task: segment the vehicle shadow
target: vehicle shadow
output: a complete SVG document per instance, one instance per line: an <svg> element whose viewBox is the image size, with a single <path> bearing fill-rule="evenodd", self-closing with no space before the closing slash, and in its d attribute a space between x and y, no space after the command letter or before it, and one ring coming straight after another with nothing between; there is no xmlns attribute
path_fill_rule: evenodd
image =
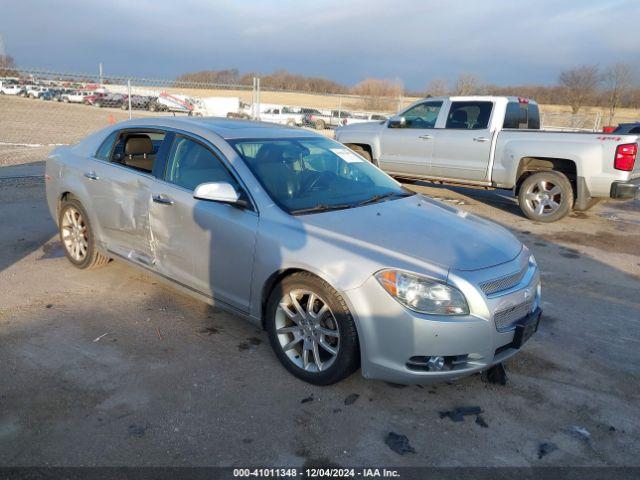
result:
<svg viewBox="0 0 640 480"><path fill-rule="evenodd" d="M510 190L490 189L485 189L481 187L468 187L424 181L409 181L402 179L403 184L410 186L425 187L443 192L441 196L433 196L434 199L459 205L456 198L448 196L446 192L453 192L469 199L501 210L508 213L516 215L522 218L526 218L521 211L515 198Z"/></svg>
<svg viewBox="0 0 640 480"><path fill-rule="evenodd" d="M56 241L46 243L56 234L57 229L49 213L46 203L45 196L44 179L38 175L30 176L2 176L4 168L0 168L0 204L4 207L0 209L0 240L0 272L13 265L36 250L43 249L42 256L64 256L61 245Z"/></svg>

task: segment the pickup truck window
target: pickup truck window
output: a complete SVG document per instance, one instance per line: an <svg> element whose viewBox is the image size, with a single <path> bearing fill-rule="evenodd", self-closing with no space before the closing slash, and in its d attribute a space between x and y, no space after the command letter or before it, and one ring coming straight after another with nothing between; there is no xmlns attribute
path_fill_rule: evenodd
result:
<svg viewBox="0 0 640 480"><path fill-rule="evenodd" d="M508 102L503 128L508 129L540 129L540 122L539 111L537 105L529 103L515 102Z"/></svg>
<svg viewBox="0 0 640 480"><path fill-rule="evenodd" d="M469 101L467 102L452 102L445 127L448 129L486 129L488 125L494 103L485 101Z"/></svg>
<svg viewBox="0 0 640 480"><path fill-rule="evenodd" d="M403 116L406 121L406 128L421 129L430 128L434 128L443 102L438 101L436 102L425 102L417 105L404 112Z"/></svg>

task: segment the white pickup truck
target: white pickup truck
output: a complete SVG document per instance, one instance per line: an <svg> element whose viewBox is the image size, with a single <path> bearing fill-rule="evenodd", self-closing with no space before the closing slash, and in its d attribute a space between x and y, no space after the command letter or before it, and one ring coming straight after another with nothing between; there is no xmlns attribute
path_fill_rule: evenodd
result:
<svg viewBox="0 0 640 480"><path fill-rule="evenodd" d="M529 99L514 97L468 96L464 97L431 97L416 102L386 122L362 123L336 129L335 138L390 174L398 177L432 180L513 190L525 215L537 221L552 222L564 217L573 209L586 210L603 198L633 199L640 189L640 162L636 161L640 134L614 134L540 131L540 118L537 104Z"/></svg>

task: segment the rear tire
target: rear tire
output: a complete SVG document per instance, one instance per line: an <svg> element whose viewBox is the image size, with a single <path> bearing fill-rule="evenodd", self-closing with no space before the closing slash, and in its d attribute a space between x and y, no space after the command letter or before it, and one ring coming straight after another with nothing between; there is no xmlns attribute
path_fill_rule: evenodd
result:
<svg viewBox="0 0 640 480"><path fill-rule="evenodd" d="M67 259L76 267L82 269L90 269L105 265L110 261L110 258L98 251L95 246L95 237L87 214L80 202L76 198L63 201L60 209L58 222L60 239Z"/></svg>
<svg viewBox="0 0 640 480"><path fill-rule="evenodd" d="M342 296L325 281L314 275L307 272L300 272L287 277L275 287L269 297L265 313L265 325L272 348L283 366L292 374L302 380L317 385L330 385L347 377L358 369L360 360L359 342L354 320Z"/></svg>
<svg viewBox="0 0 640 480"><path fill-rule="evenodd" d="M529 218L536 221L548 223L559 220L564 217L572 210L574 202L574 193L571 183L565 174L555 171L542 171L528 176L521 184L518 197L520 207L523 213Z"/></svg>

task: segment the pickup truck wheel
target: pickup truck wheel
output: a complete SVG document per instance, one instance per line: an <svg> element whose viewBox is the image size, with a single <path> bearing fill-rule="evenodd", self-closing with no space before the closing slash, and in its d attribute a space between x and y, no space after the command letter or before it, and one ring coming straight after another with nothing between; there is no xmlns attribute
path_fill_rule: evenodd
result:
<svg viewBox="0 0 640 480"><path fill-rule="evenodd" d="M354 320L346 303L339 293L323 280L307 272L300 272L285 278L272 292L267 303L265 325L272 347L281 363L290 373L307 382L318 385L329 385L337 382L352 374L358 368L360 355L358 337Z"/></svg>
<svg viewBox="0 0 640 480"><path fill-rule="evenodd" d="M322 120L316 120L315 123L315 129L318 130L324 130L326 127L326 125L324 121Z"/></svg>
<svg viewBox="0 0 640 480"><path fill-rule="evenodd" d="M371 154L361 146L352 144L346 144L347 147L356 153L370 162L372 162Z"/></svg>
<svg viewBox="0 0 640 480"><path fill-rule="evenodd" d="M574 200L573 188L567 177L563 173L554 171L543 171L531 175L525 179L520 187L518 198L520 207L524 214L530 219L542 222L554 222L566 216L571 210L573 206Z"/></svg>
<svg viewBox="0 0 640 480"><path fill-rule="evenodd" d="M76 199L71 199L63 202L60 209L59 220L59 233L66 257L76 267L82 269L89 269L104 265L110 261L110 258L99 252L95 247L95 238L89 222L88 216L80 203Z"/></svg>

